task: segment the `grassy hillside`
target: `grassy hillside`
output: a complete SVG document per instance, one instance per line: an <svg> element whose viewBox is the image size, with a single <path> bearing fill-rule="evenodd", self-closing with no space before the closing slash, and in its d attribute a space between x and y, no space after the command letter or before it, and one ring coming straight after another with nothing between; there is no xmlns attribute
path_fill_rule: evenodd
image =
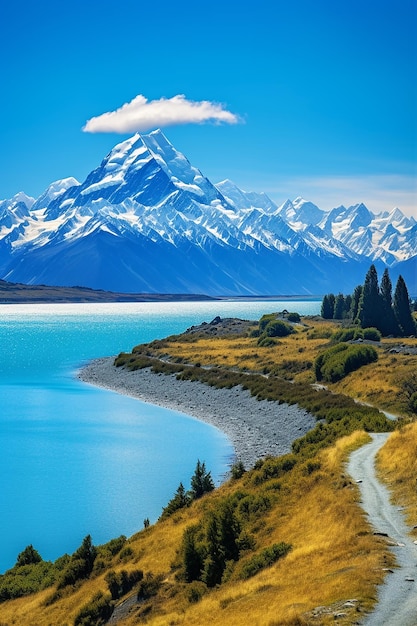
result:
<svg viewBox="0 0 417 626"><path fill-rule="evenodd" d="M154 595L134 603L131 614L119 623L135 624L146 618L148 624L200 624L219 623L232 625L334 623L334 613L346 613L337 623L348 624L357 619L358 612L370 607L375 597L375 586L382 581L389 560L384 542L370 532L357 503L357 490L343 471L343 461L348 450L364 441L367 435L356 434L341 440L334 446L320 453L312 463L302 462L277 478L271 468L266 472L263 464L183 510L130 538L121 552L114 556L102 572L98 566L90 578L68 588L50 605L50 599L54 592L50 589L32 596L4 603L1 607L1 624L35 624L39 626L73 624L80 608L89 602L98 591L109 593L105 575L111 569L115 571L141 569L145 575L159 581ZM186 528L207 518L208 512L218 510L222 502L230 499L249 503L249 512L241 505L239 512L245 531L253 537L254 547L245 551L230 573L230 579L214 589L209 589L202 583L187 584L181 577L181 558L178 552ZM242 578L242 569L254 556L278 542L285 542L293 546L288 555L250 578ZM318 607L327 607L319 609L320 618L314 619L313 612Z"/></svg>
<svg viewBox="0 0 417 626"><path fill-rule="evenodd" d="M178 376L200 379L214 386L245 384L255 396L301 403L322 420L313 433L295 443L292 454L275 459L263 459L247 472L239 471L223 486L126 540L99 547L91 568L73 581L68 574L77 567L77 557L62 559L55 569L55 583L42 591L0 604L0 626L103 624L106 618L99 619L99 606L115 608L111 622L123 625L146 623L155 626L183 624L265 625L352 624L376 601L376 591L392 561L384 540L372 533L358 503L359 493L343 467L348 453L368 439L365 430L386 430L392 426L377 411L353 402L347 393L406 416L402 427L392 435L380 459L381 472L401 488L401 501L410 502L410 521L416 523L412 506L415 501L416 425L404 423L412 418L409 401L416 368L415 339L399 343L388 339L374 345L379 358L324 389L315 385L314 364L317 356L331 347L338 325L309 317L292 326L295 332L261 347L258 327L244 328L245 335L229 334L227 326L213 324L208 337L206 328L135 348L131 354L120 355L119 362L134 368L151 365L159 371L176 372ZM202 580L188 581L189 536L194 536L196 551L204 560ZM219 561L223 564L219 583L212 585L207 574ZM233 529L233 538L225 538L220 529ZM280 558L274 548L284 545L288 547ZM232 543L236 550L232 556L224 556ZM222 527L226 510L232 523ZM14 576L25 575L17 567Z"/></svg>

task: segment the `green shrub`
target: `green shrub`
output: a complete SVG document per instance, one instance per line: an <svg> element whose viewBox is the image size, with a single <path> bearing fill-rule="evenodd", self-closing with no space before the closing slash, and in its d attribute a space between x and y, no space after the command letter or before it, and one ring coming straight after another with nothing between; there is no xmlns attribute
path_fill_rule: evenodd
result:
<svg viewBox="0 0 417 626"><path fill-rule="evenodd" d="M294 332L292 326L288 324L282 320L274 320L269 322L266 326L264 330L266 336L271 337L284 337Z"/></svg>
<svg viewBox="0 0 417 626"><path fill-rule="evenodd" d="M316 357L315 366L315 373L317 381L336 382L350 373L369 363L376 361L378 357L376 350L372 346L366 345L349 345L345 343L338 343Z"/></svg>
<svg viewBox="0 0 417 626"><path fill-rule="evenodd" d="M287 315L287 320L293 323L299 323L301 322L301 318L298 312L289 312Z"/></svg>
<svg viewBox="0 0 417 626"><path fill-rule="evenodd" d="M237 510L239 515L243 520L247 521L255 519L263 514L271 508L271 503L270 498L264 495L254 495L250 494L243 498L239 503Z"/></svg>
<svg viewBox="0 0 417 626"><path fill-rule="evenodd" d="M240 572L240 578L244 580L254 576L267 567L269 567L279 559L285 556L291 550L292 546L283 542L281 542L263 550L259 553L255 555L244 564Z"/></svg>
<svg viewBox="0 0 417 626"><path fill-rule="evenodd" d="M381 332L376 328L371 327L363 329L356 327L352 327L348 328L341 329L335 332L332 338L334 342L343 342L356 341L362 339L369 341L381 341Z"/></svg>
<svg viewBox="0 0 417 626"><path fill-rule="evenodd" d="M296 458L292 455L285 455L287 456L275 458L269 457L263 460L262 464L259 467L259 471L254 474L252 480L254 485L258 485L272 478L279 478L284 474L292 470L296 463Z"/></svg>
<svg viewBox="0 0 417 626"><path fill-rule="evenodd" d="M321 469L321 464L320 462L308 461L306 465L303 469L303 473L306 475L310 475L315 472Z"/></svg>
<svg viewBox="0 0 417 626"><path fill-rule="evenodd" d="M113 612L114 606L110 596L105 596L102 592L98 592L91 600L88 604L81 608L74 621L74 626L102 626L107 623Z"/></svg>
<svg viewBox="0 0 417 626"><path fill-rule="evenodd" d="M38 551L34 549L32 545L28 545L17 557L16 567L20 567L26 565L34 564L38 563L42 561L42 559Z"/></svg>
<svg viewBox="0 0 417 626"><path fill-rule="evenodd" d="M112 556L114 556L121 551L121 550L124 546L127 540L126 536L122 535L117 538L115 538L111 540L106 544L104 544L103 548L108 550Z"/></svg>
<svg viewBox="0 0 417 626"><path fill-rule="evenodd" d="M40 562L24 565L16 566L0 576L0 603L7 600L21 597L43 590L55 583L58 573L54 564L50 562L40 561Z"/></svg>
<svg viewBox="0 0 417 626"><path fill-rule="evenodd" d="M242 461L237 461L232 465L231 470L231 475L232 479L237 480L241 478L244 474L246 471L244 465Z"/></svg>
<svg viewBox="0 0 417 626"><path fill-rule="evenodd" d="M61 589L69 585L74 585L78 581L87 578L85 560L77 558L79 559L72 559L64 571L58 583L57 588Z"/></svg>
<svg viewBox="0 0 417 626"><path fill-rule="evenodd" d="M261 335L258 340L257 345L260 347L266 347L264 348L272 347L277 344L277 342L274 338Z"/></svg>
<svg viewBox="0 0 417 626"><path fill-rule="evenodd" d="M346 328L340 329L333 334L332 340L335 342L346 342L354 340L363 337L363 330L356 327L354 328Z"/></svg>
<svg viewBox="0 0 417 626"><path fill-rule="evenodd" d="M272 347L276 342L275 338L280 337L284 337L294 332L292 326L284 321L276 318L276 314L269 314L262 317L259 323L259 328L260 332L257 344L261 347Z"/></svg>
<svg viewBox="0 0 417 626"><path fill-rule="evenodd" d="M143 570L134 570L130 572L123 570L117 573L112 570L106 574L105 579L112 599L116 600L128 593L134 586L137 583L143 579Z"/></svg>
<svg viewBox="0 0 417 626"><path fill-rule="evenodd" d="M190 603L196 603L200 601L203 596L207 591L207 586L202 582L198 581L194 581L188 585L187 590L187 598Z"/></svg>
<svg viewBox="0 0 417 626"><path fill-rule="evenodd" d="M364 340L373 341L379 342L381 339L381 332L376 328L368 327L370 328L367 328L363 329L363 336Z"/></svg>
<svg viewBox="0 0 417 626"><path fill-rule="evenodd" d="M129 559L133 554L133 548L132 550L131 546L128 545L124 547L123 547L119 554L119 558L121 561L125 561Z"/></svg>
<svg viewBox="0 0 417 626"><path fill-rule="evenodd" d="M277 320L278 316L278 313L268 313L270 314L265 314L260 318L259 323L259 329L260 333L262 333L270 322L273 321Z"/></svg>
<svg viewBox="0 0 417 626"><path fill-rule="evenodd" d="M155 576L150 572L140 581L138 589L137 596L138 601L146 600L157 594L161 586L164 576L160 575Z"/></svg>
<svg viewBox="0 0 417 626"><path fill-rule="evenodd" d="M81 545L72 556L71 559L63 572L57 588L61 589L67 586L76 584L78 581L89 577L92 571L97 554L97 549L92 543L91 536L87 535L84 539Z"/></svg>

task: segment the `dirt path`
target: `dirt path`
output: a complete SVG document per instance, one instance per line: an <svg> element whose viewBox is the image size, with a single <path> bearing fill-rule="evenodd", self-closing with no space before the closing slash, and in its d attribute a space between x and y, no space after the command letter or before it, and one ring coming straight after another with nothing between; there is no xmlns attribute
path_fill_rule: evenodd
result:
<svg viewBox="0 0 417 626"><path fill-rule="evenodd" d="M362 623L365 626L417 626L417 546L409 536L409 528L405 525L404 517L399 508L391 504L388 489L377 479L375 471L375 457L380 447L384 444L388 437L388 433L372 434L372 442L362 447L351 454L348 466L348 471L352 478L359 483L362 500L362 506L376 532L387 534L393 543L392 549L397 561L398 567L393 572L388 574L384 583L379 589L377 605L373 613L369 614Z"/></svg>

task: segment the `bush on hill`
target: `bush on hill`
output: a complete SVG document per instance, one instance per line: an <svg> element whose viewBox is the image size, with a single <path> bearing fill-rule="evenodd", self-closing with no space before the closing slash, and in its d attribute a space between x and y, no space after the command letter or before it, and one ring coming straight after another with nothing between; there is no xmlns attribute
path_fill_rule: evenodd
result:
<svg viewBox="0 0 417 626"><path fill-rule="evenodd" d="M381 339L381 332L377 329L372 327L363 329L358 327L352 327L348 328L343 328L335 332L332 338L333 342L344 342L361 340L370 341L374 341L379 342Z"/></svg>
<svg viewBox="0 0 417 626"><path fill-rule="evenodd" d="M316 359L315 364L315 372L317 381L336 382L340 380L350 373L369 363L376 361L378 357L376 350L372 346L366 345L351 345L344 343L338 343L319 355Z"/></svg>

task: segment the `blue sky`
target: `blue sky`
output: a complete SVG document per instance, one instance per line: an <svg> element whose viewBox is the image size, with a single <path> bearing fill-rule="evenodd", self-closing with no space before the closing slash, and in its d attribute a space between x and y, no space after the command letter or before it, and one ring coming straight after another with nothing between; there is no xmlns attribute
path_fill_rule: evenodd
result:
<svg viewBox="0 0 417 626"><path fill-rule="evenodd" d="M326 209L363 201L374 212L399 206L406 214L417 216L417 2L413 0L300 0L296 2L277 0L214 0L199 3L187 0L148 2L137 0L42 1L6 0L0 4L0 50L2 95L0 99L1 148L0 153L0 198L7 198L22 190L36 197L54 180L70 176L83 180L116 143L132 133L84 132L87 121L116 110L142 95L145 102L162 105L181 94L192 107L203 101L223 112L223 119L168 125L164 116L155 115L168 139L214 182L229 178L245 190L265 191L278 203L300 195ZM148 110L150 122L155 107Z"/></svg>

